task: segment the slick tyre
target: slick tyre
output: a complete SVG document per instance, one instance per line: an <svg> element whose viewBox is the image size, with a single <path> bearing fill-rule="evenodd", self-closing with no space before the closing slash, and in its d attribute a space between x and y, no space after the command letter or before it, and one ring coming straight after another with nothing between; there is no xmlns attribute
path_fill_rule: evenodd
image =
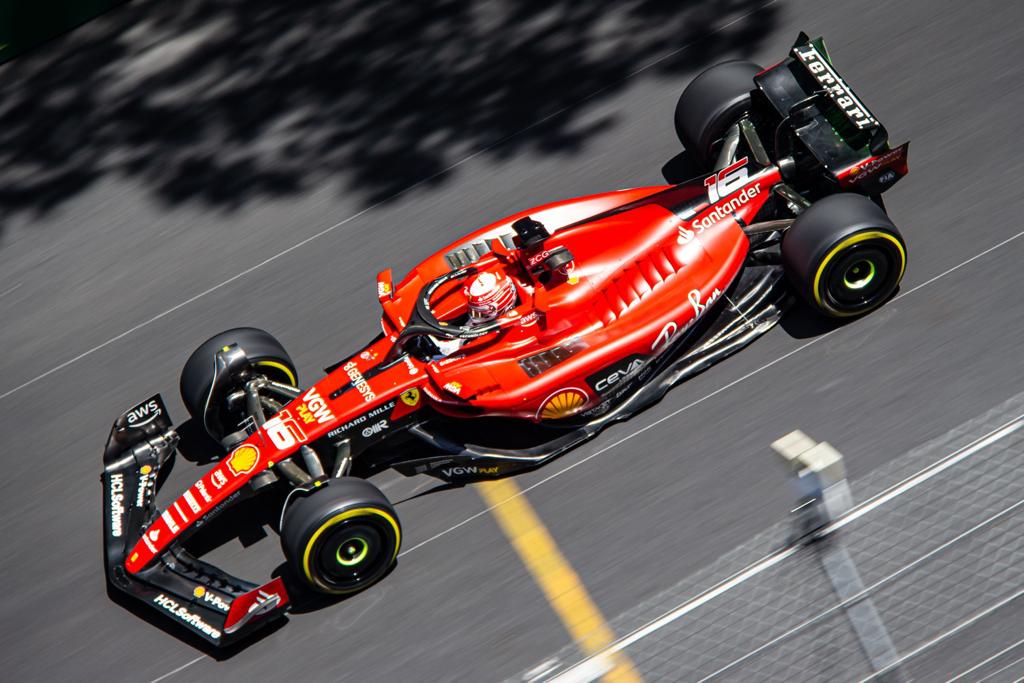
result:
<svg viewBox="0 0 1024 683"><path fill-rule="evenodd" d="M783 266L792 284L806 301L818 311L830 317L841 318L863 315L882 305L897 289L906 268L906 245L900 233L882 209L868 198L857 194L842 193L823 198L798 216L783 238L781 249Z"/></svg>
<svg viewBox="0 0 1024 683"><path fill-rule="evenodd" d="M265 376L269 379L292 386L298 386L298 376L293 362L281 344L268 332L255 328L245 327L224 331L212 337L199 346L187 360L180 376L180 391L184 404L192 417L210 427L218 424L219 420L206 421L207 400L215 375L215 355L224 347L236 344L245 352L252 373ZM224 434L212 432L224 431L214 428L210 435L219 440Z"/></svg>
<svg viewBox="0 0 1024 683"><path fill-rule="evenodd" d="M296 574L313 590L324 594L342 595L361 591L381 579L395 562L401 543L401 527L396 513L384 494L370 482L356 478L332 479L306 496L293 501L285 510L281 531L281 541L284 552Z"/></svg>
<svg viewBox="0 0 1024 683"><path fill-rule="evenodd" d="M678 100L675 111L675 128L680 141L702 168L711 170L721 141L731 126L750 110L751 102L750 92L755 88L753 77L763 69L754 63L742 61L729 61L711 67L700 74L687 86Z"/></svg>

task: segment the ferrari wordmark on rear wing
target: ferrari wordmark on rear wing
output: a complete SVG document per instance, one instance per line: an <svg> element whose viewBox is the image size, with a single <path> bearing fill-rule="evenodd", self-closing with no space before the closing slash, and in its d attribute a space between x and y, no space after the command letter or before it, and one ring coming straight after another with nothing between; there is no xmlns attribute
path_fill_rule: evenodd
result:
<svg viewBox="0 0 1024 683"><path fill-rule="evenodd" d="M804 66L817 83L822 87L829 98L858 129L865 130L879 127L878 121L832 66L820 38L816 41L799 40L791 51L791 55Z"/></svg>

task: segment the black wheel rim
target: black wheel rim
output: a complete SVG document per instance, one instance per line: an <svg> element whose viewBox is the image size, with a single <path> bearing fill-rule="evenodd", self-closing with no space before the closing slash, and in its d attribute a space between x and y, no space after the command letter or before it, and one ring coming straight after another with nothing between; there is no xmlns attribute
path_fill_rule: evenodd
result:
<svg viewBox="0 0 1024 683"><path fill-rule="evenodd" d="M367 517L356 517L333 526L318 539L313 550L313 569L318 579L331 589L341 591L352 590L374 582L387 570L394 552L395 539L386 522Z"/></svg>
<svg viewBox="0 0 1024 683"><path fill-rule="evenodd" d="M256 360L251 364L249 369L252 375L261 376L265 379L289 386L294 386L292 378L279 368L269 364L265 361ZM225 405L221 407L219 417L221 424L228 428L225 433L229 432L246 419L247 414L243 405L237 403L233 406ZM260 392L262 397L266 397L266 393ZM279 361L272 361L277 365ZM270 417L270 413L265 416Z"/></svg>
<svg viewBox="0 0 1024 683"><path fill-rule="evenodd" d="M852 246L836 256L828 266L822 276L824 298L830 307L841 313L855 313L867 311L884 302L895 290L901 273L902 257L894 245L884 240L869 240Z"/></svg>

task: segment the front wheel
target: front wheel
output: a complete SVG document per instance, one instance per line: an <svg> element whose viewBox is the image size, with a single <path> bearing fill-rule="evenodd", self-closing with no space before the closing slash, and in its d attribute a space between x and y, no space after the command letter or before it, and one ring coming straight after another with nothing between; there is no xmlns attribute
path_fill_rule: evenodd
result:
<svg viewBox="0 0 1024 683"><path fill-rule="evenodd" d="M293 568L309 587L318 592L337 595L353 593L365 589L383 577L396 560L401 542L401 527L394 509L381 491L369 481L355 478L333 479L311 493L292 502L285 510L281 531L282 547Z"/></svg>
<svg viewBox="0 0 1024 683"><path fill-rule="evenodd" d="M202 423L212 438L219 441L237 425L243 414L219 403L211 393L218 376L218 369L215 361L218 351L236 344L244 352L248 363L246 374L250 376L261 375L266 378L289 386L298 387L297 373L293 362L281 344L268 332L255 328L235 328L218 334L207 340L194 351L185 364L180 377L180 392L184 403L191 416Z"/></svg>
<svg viewBox="0 0 1024 683"><path fill-rule="evenodd" d="M806 301L820 312L831 317L843 318L862 315L882 305L897 289L906 268L906 245L900 233L882 209L868 198L861 195L843 193L823 198L799 215L782 239L782 261L790 280Z"/></svg>

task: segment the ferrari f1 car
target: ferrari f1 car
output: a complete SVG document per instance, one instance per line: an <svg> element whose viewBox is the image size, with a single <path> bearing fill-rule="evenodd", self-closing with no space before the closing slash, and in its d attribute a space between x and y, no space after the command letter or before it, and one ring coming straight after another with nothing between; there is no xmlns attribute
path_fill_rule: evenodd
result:
<svg viewBox="0 0 1024 683"><path fill-rule="evenodd" d="M270 334L253 328L232 329L206 340L187 360L180 379L181 397L193 419L224 448L224 458L161 510L155 504L158 474L175 452L178 438L159 394L136 405L117 418L106 446L103 477L106 573L112 586L148 604L217 646L242 637L288 610L289 598L283 575L257 586L199 560L185 543L189 536L243 498L275 492L281 502L278 532L296 584L328 595L356 592L378 581L396 561L403 536L396 510L367 477L387 467L456 483L506 475L542 464L656 401L673 385L745 346L773 326L790 303L800 298L823 315L838 318L860 316L882 305L897 289L906 265L905 242L884 211L880 195L907 173L907 144L891 148L886 130L837 72L822 41L802 34L785 59L769 69L737 60L709 68L688 85L678 101L674 124L687 153L707 171L689 182L604 193L532 208L479 229L427 258L396 284L389 269L377 275L381 333L368 344L326 370L326 376L303 388L291 358ZM513 281L516 305L484 325L468 323L464 281L488 271Z"/></svg>

